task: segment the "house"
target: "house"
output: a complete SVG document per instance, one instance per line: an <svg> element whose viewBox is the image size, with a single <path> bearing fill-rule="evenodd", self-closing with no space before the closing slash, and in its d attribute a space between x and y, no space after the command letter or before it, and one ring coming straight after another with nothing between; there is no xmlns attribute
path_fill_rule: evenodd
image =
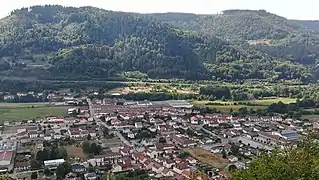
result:
<svg viewBox="0 0 319 180"><path fill-rule="evenodd" d="M70 138L75 138L76 139L81 138L81 134L79 130L71 130L73 131L69 130L68 129L70 136Z"/></svg>
<svg viewBox="0 0 319 180"><path fill-rule="evenodd" d="M156 132L157 130L158 129L154 126L150 126L148 129L152 132Z"/></svg>
<svg viewBox="0 0 319 180"><path fill-rule="evenodd" d="M292 130L288 129L289 130L282 130L280 133L283 138L287 140L296 140L298 137L297 131Z"/></svg>
<svg viewBox="0 0 319 180"><path fill-rule="evenodd" d="M117 153L115 153L109 150L110 151L103 151L105 152L101 155L97 155L87 161L93 166L102 166L106 164L112 164L117 163L117 162L122 156L121 154Z"/></svg>
<svg viewBox="0 0 319 180"><path fill-rule="evenodd" d="M89 131L85 130L80 130L80 136L83 138L88 136L89 135Z"/></svg>
<svg viewBox="0 0 319 180"><path fill-rule="evenodd" d="M15 170L22 171L28 171L31 167L31 166L29 162L16 162L14 168L15 166Z"/></svg>
<svg viewBox="0 0 319 180"><path fill-rule="evenodd" d="M192 158L194 157L189 157L185 160L190 164L196 164L197 163L196 159Z"/></svg>
<svg viewBox="0 0 319 180"><path fill-rule="evenodd" d="M153 150L149 150L151 149L147 150L146 155L148 156L152 159L153 159L158 157L158 152Z"/></svg>
<svg viewBox="0 0 319 180"><path fill-rule="evenodd" d="M97 174L93 172L89 173L84 174L84 176L85 180L96 180L97 178Z"/></svg>
<svg viewBox="0 0 319 180"><path fill-rule="evenodd" d="M50 169L55 169L61 164L65 162L65 160L63 159L53 159L55 160L50 160L44 161L45 168L46 167Z"/></svg>
<svg viewBox="0 0 319 180"><path fill-rule="evenodd" d="M19 139L23 139L21 138L29 137L28 132L26 131L22 131L20 132L15 136Z"/></svg>
<svg viewBox="0 0 319 180"><path fill-rule="evenodd" d="M190 168L189 168L187 163L185 162L181 162L177 164L173 167L173 169L176 173L181 174L184 170L189 171L190 171Z"/></svg>
<svg viewBox="0 0 319 180"><path fill-rule="evenodd" d="M238 158L236 156L230 155L229 157L228 155L228 160L233 163L238 161Z"/></svg>
<svg viewBox="0 0 319 180"><path fill-rule="evenodd" d="M111 120L111 125L113 126L117 126L121 125L121 121L117 119L113 119L115 120Z"/></svg>
<svg viewBox="0 0 319 180"><path fill-rule="evenodd" d="M119 151L122 156L128 156L132 153L131 152L129 147L125 147L119 150Z"/></svg>
<svg viewBox="0 0 319 180"><path fill-rule="evenodd" d="M278 122L282 122L283 120L284 119L280 116L273 116L272 119L272 121Z"/></svg>
<svg viewBox="0 0 319 180"><path fill-rule="evenodd" d="M213 140L207 137L205 137L201 140L199 141L203 144L209 144L213 143Z"/></svg>
<svg viewBox="0 0 319 180"><path fill-rule="evenodd" d="M32 138L37 138L38 136L38 135L37 131L29 131L28 134L29 134L29 138L34 139Z"/></svg>
<svg viewBox="0 0 319 180"><path fill-rule="evenodd" d="M113 165L113 167L111 171L111 172L115 173L123 171L133 170L133 168L132 164L117 164Z"/></svg>
<svg viewBox="0 0 319 180"><path fill-rule="evenodd" d="M155 147L159 152L172 153L174 151L175 147L173 144L161 143L157 143L156 142Z"/></svg>
<svg viewBox="0 0 319 180"><path fill-rule="evenodd" d="M72 164L71 167L71 171L74 173L82 173L86 172L86 169L84 165L78 164Z"/></svg>
<svg viewBox="0 0 319 180"><path fill-rule="evenodd" d="M96 130L94 129L88 129L89 135L93 138L95 138L97 135Z"/></svg>
<svg viewBox="0 0 319 180"><path fill-rule="evenodd" d="M65 176L65 179L67 180L76 180L77 179L77 175L71 172L69 173Z"/></svg>
<svg viewBox="0 0 319 180"><path fill-rule="evenodd" d="M152 166L151 170L157 174L160 174L164 169L164 167L160 164L156 162L153 162L153 166Z"/></svg>
<svg viewBox="0 0 319 180"><path fill-rule="evenodd" d="M172 137L172 141L176 144L183 147L189 147L196 146L197 144L196 142L189 139L184 136L183 136L176 135Z"/></svg>
<svg viewBox="0 0 319 180"><path fill-rule="evenodd" d="M139 129L143 127L143 124L140 122L136 122L135 124L135 128Z"/></svg>
<svg viewBox="0 0 319 180"><path fill-rule="evenodd" d="M164 168L162 172L161 171L162 176L166 177L170 177L174 176L174 172L171 170L167 168Z"/></svg>
<svg viewBox="0 0 319 180"><path fill-rule="evenodd" d="M44 137L44 140L48 141L52 140L52 138L51 134L47 134L47 132Z"/></svg>
<svg viewBox="0 0 319 180"><path fill-rule="evenodd" d="M132 139L136 138L135 137L135 133L134 133L130 131L127 135L127 137L128 137Z"/></svg>
<svg viewBox="0 0 319 180"><path fill-rule="evenodd" d="M145 169L147 170L151 170L153 166L153 161L152 163L151 159L147 159L142 163Z"/></svg>
<svg viewBox="0 0 319 180"><path fill-rule="evenodd" d="M62 135L59 133L55 133L53 137L55 139L62 139Z"/></svg>
<svg viewBox="0 0 319 180"><path fill-rule="evenodd" d="M146 161L146 157L144 153L133 153L132 156L133 159L140 162L140 163L144 163L142 162Z"/></svg>
<svg viewBox="0 0 319 180"><path fill-rule="evenodd" d="M175 162L171 159L166 158L163 162L163 166L166 168L170 168L169 169L173 167L175 164Z"/></svg>
<svg viewBox="0 0 319 180"><path fill-rule="evenodd" d="M206 119L204 120L204 124L205 124L211 127L218 127L219 125L218 121L214 119Z"/></svg>
<svg viewBox="0 0 319 180"><path fill-rule="evenodd" d="M191 124L196 125L200 124L199 123L199 119L196 117L194 116L190 118Z"/></svg>
<svg viewBox="0 0 319 180"><path fill-rule="evenodd" d="M191 179L191 172L187 170L185 170L181 172L181 176L182 174L185 178L190 179Z"/></svg>

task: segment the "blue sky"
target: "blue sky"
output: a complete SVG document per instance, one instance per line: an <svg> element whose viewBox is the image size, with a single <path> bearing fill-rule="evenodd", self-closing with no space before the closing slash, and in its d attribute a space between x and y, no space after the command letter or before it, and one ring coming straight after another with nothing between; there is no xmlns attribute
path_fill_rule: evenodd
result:
<svg viewBox="0 0 319 180"><path fill-rule="evenodd" d="M32 5L57 4L68 6L93 6L109 10L137 12L147 13L154 12L187 12L201 14L214 14L227 9L264 9L270 12L292 19L315 20L319 20L319 12L317 9L319 5L319 0L245 0L3 0L0 6L0 17L3 17L13 10L18 8L32 6Z"/></svg>

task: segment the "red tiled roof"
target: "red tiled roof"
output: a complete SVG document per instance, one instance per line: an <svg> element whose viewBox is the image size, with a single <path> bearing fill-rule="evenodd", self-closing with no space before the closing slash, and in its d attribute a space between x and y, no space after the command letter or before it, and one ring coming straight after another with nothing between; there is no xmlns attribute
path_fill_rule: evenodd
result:
<svg viewBox="0 0 319 180"><path fill-rule="evenodd" d="M17 162L16 164L15 162L15 167L26 167L30 166L30 163L28 162Z"/></svg>
<svg viewBox="0 0 319 180"><path fill-rule="evenodd" d="M0 152L0 162L2 160L6 161L10 161L12 157L12 151L4 151Z"/></svg>

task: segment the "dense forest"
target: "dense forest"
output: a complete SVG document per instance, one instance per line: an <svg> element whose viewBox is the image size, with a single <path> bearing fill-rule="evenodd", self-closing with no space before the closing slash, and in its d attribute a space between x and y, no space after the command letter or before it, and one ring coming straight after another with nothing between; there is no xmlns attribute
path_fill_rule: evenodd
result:
<svg viewBox="0 0 319 180"><path fill-rule="evenodd" d="M319 47L315 22L307 22L291 21L264 11L250 11L230 10L218 15L200 15L177 13L155 14L141 14L109 11L91 7L83 7L79 8L56 6L34 6L13 11L10 15L0 20L0 76L43 79L64 79L69 80L125 78L127 74L139 72L146 78L177 78L193 80L203 79L237 81L248 79L262 79L270 81L276 81L280 79L294 79L306 82L316 80L319 76L319 72L316 67ZM264 43L258 43L261 39Z"/></svg>

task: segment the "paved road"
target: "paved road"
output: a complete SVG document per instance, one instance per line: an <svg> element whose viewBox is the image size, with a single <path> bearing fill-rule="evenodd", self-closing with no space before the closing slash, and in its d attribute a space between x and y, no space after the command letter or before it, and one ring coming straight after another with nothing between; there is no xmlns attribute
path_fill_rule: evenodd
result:
<svg viewBox="0 0 319 180"><path fill-rule="evenodd" d="M111 130L112 129L114 128L112 126L108 126L106 123L101 121L100 119L96 118L94 110L92 103L90 99L87 99L87 100L89 107L90 114L93 119L101 126L103 126ZM133 146L128 140L124 138L120 132L116 131L115 130L115 134L120 138L122 142L128 146Z"/></svg>
<svg viewBox="0 0 319 180"><path fill-rule="evenodd" d="M128 146L132 147L133 145L125 138L124 138L120 132L116 132L115 134L120 138L122 142Z"/></svg>
<svg viewBox="0 0 319 180"><path fill-rule="evenodd" d="M197 129L200 129L209 134L212 136L219 138L221 141L221 143L214 144L208 145L210 144L206 145L202 145L203 148L207 150L211 150L209 149L220 146L224 146L230 142L236 142L238 138L239 137L231 138L226 138L215 133L211 131L206 129L203 126L205 125L193 125L191 126Z"/></svg>

